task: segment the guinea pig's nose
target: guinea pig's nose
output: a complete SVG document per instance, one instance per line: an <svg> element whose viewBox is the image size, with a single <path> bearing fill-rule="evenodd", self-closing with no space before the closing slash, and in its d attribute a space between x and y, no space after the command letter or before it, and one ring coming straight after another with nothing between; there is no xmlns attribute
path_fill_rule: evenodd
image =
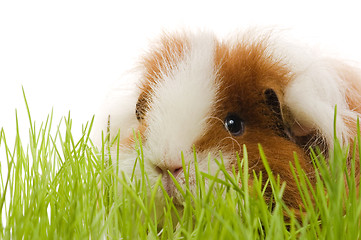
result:
<svg viewBox="0 0 361 240"><path fill-rule="evenodd" d="M180 164L172 164L167 163L163 164L158 164L156 167L157 170L159 174L167 174L168 170L175 178L182 170L182 165Z"/></svg>

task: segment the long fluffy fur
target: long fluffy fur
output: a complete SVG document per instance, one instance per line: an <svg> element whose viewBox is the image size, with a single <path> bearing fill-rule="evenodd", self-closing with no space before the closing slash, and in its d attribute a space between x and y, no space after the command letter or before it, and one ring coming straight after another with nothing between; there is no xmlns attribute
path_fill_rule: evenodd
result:
<svg viewBox="0 0 361 240"><path fill-rule="evenodd" d="M181 206L181 196L169 180L167 170L171 171L179 181L184 183L181 167L181 150L186 162L192 164L192 149L195 145L202 172L209 169L208 160L218 156L219 149L223 152L226 168L231 169L235 162L235 152L242 152L241 145L246 143L249 153L251 170L265 171L259 162L258 143L262 144L269 159L272 168L287 184L285 195L285 202L296 208L302 204L288 164L292 160L294 151L300 156L302 166L312 177L312 167L307 151L309 147L321 146L326 152L333 146L333 133L334 109L337 104L336 126L337 136L343 144L353 143L356 120L361 111L361 75L357 69L339 61L317 54L309 48L286 41L267 32L248 31L225 41L220 41L212 34L204 32L164 35L143 59L138 72L130 82L114 89L97 118L98 125L96 129L105 131L108 116L110 116L110 133L113 137L120 130L121 145L113 147L120 150L120 169L130 175L136 156L134 148L133 129L140 132L143 140L145 163L151 182L155 182L158 176L162 175L163 183L168 191ZM245 119L245 133L241 136L232 136L224 127L224 119L229 112L235 112ZM278 97L282 115L277 117L265 102L263 94L268 89L272 89ZM211 161L211 169L215 170L216 164ZM359 179L359 168L356 175Z"/></svg>

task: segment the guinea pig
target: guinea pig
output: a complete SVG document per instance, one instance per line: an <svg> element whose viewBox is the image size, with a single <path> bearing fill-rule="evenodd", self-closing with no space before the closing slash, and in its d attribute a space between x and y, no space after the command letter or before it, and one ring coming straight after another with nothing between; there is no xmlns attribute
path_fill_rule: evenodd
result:
<svg viewBox="0 0 361 240"><path fill-rule="evenodd" d="M113 155L119 154L119 171L131 176L138 153L134 148L135 142L133 131L139 132L142 142L145 168L151 185L161 176L163 186L176 205L181 207L183 198L175 186L167 171L169 171L181 185L186 184L182 166L182 153L186 165L190 166L189 184L194 188L194 149L195 149L200 171L216 171L219 166L211 159L218 158L221 151L225 168L230 171L237 166L236 157L238 152L242 158L242 145L247 146L249 171L265 172L265 167L260 159L259 144L261 145L274 175L279 175L280 179L286 183L283 199L288 206L297 209L303 204L289 165L296 153L301 166L313 182L314 169L309 153L310 148L320 148L326 156L333 146L334 136L334 111L337 104L336 133L342 144L352 144L356 133L356 120L361 111L361 75L355 67L341 61L317 53L314 49L286 41L270 32L260 32L251 30L236 35L224 40L219 40L214 34L207 32L185 32L163 35L142 58L134 73L110 92L107 101L96 120L102 124L98 128L114 137L119 131L120 145L112 147ZM157 204L161 206L164 202L161 190L157 196ZM138 165L135 169L135 175L140 175L140 170ZM359 164L356 164L357 179L359 179Z"/></svg>

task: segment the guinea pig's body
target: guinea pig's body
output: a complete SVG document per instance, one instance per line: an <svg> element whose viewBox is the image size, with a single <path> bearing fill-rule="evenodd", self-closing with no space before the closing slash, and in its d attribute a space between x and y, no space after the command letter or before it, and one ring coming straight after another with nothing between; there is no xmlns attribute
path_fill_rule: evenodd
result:
<svg viewBox="0 0 361 240"><path fill-rule="evenodd" d="M110 135L114 137L119 130L121 138L119 149L119 169L130 176L137 156L135 149L133 130L140 132L143 148L145 169L152 185L162 174L162 182L168 194L172 196L176 205L182 206L182 197L169 177L168 170L174 175L180 184L185 183L182 167L182 152L186 165L190 164L190 183L194 183L193 146L196 150L200 171L217 170L219 166L211 159L218 158L221 150L226 169L230 171L233 166L237 167L236 158L237 151L242 157L242 145L246 144L250 171L264 172L264 167L260 159L258 144L261 144L273 173L287 183L283 201L291 207L298 208L302 203L288 163L294 161L294 153L297 154L301 166L313 181L314 170L309 155L309 148L319 146L326 155L333 144L334 109L337 104L337 137L345 144L352 144L356 129L356 119L361 110L361 83L359 73L354 69L340 62L318 56L308 49L304 49L274 38L269 34L258 34L251 31L227 41L220 41L211 33L180 33L173 35L164 35L158 43L144 57L138 69L138 76L129 83L132 87L126 90L121 88L112 92L107 103L108 107L99 118L105 133L109 117ZM159 194L158 204L162 204L162 193ZM140 174L139 167L136 167L136 174ZM359 179L359 168L356 173Z"/></svg>

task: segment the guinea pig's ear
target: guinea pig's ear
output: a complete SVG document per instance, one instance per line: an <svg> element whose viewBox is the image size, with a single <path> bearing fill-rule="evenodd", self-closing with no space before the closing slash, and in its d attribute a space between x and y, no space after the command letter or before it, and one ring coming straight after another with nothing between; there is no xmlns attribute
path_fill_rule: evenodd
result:
<svg viewBox="0 0 361 240"><path fill-rule="evenodd" d="M142 121L144 118L145 113L147 109L147 106L146 95L143 91L140 95L136 104L136 108L135 111L136 117L138 121Z"/></svg>
<svg viewBox="0 0 361 240"><path fill-rule="evenodd" d="M278 119L283 121L282 116L282 112L280 103L277 95L273 89L269 88L264 91L264 93L265 101L268 106L277 117Z"/></svg>
<svg viewBox="0 0 361 240"><path fill-rule="evenodd" d="M288 127L286 126L284 117L283 115L281 103L278 96L275 91L271 88L267 88L263 93L266 105L267 105L277 119L276 125L277 130L279 130L279 135L283 137L287 138L293 141L295 141L294 140L290 132Z"/></svg>

